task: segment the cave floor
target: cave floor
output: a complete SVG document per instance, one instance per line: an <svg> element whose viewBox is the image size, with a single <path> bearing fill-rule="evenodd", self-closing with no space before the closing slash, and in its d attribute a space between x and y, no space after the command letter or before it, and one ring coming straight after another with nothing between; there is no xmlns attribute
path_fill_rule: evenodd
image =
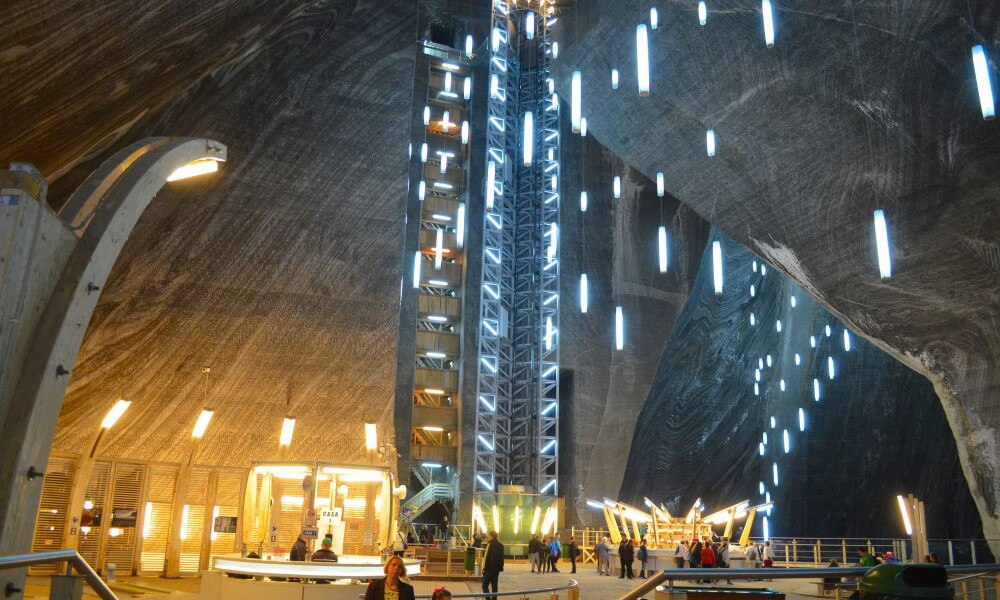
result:
<svg viewBox="0 0 1000 600"><path fill-rule="evenodd" d="M566 567L557 574L532 574L527 562L507 561L506 568L500 579L500 592L558 586L572 578L579 582L582 600L613 600L638 586L642 580L626 580L613 576L598 576L594 564L582 565L574 576ZM158 577L129 577L122 580L139 585L169 591L163 594L149 593L139 596L130 596L122 591L118 593L120 598L132 597L153 600L196 600L199 596L200 578L165 579ZM803 600L807 598L818 598L815 583L811 580L763 582L750 582L721 587L766 587L784 592L790 600ZM32 576L28 579L25 598L40 600L49 598L49 577ZM454 593L468 593L480 591L479 582L453 581L444 585ZM430 594L434 588L442 586L440 582L420 579L413 582L417 594ZM85 587L84 598L96 598L89 588ZM543 594L536 594L528 597L537 599L549 597Z"/></svg>

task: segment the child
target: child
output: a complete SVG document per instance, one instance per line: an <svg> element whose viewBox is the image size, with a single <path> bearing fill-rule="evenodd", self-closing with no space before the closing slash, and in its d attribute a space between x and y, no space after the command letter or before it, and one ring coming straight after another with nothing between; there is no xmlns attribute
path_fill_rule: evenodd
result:
<svg viewBox="0 0 1000 600"><path fill-rule="evenodd" d="M450 591L444 588L438 588L433 591L432 595L431 600L449 600L453 597Z"/></svg>

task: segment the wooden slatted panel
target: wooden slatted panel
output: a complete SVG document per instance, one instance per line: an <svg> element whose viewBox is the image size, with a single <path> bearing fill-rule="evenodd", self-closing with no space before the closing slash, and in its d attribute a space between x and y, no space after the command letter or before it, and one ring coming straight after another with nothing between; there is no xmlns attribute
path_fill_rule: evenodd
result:
<svg viewBox="0 0 1000 600"><path fill-rule="evenodd" d="M283 491L280 499L281 505L278 537L279 551L288 554L301 531L304 496L304 491L298 481L289 480L284 482Z"/></svg>
<svg viewBox="0 0 1000 600"><path fill-rule="evenodd" d="M115 463L113 472L112 512L104 517L104 526L107 530L107 539L105 547L105 564L115 564L118 575L134 574L137 567L134 562L137 539L142 525L137 522L135 527L116 526L113 522L115 511L135 511L138 515L145 478L146 465L123 463Z"/></svg>
<svg viewBox="0 0 1000 600"><path fill-rule="evenodd" d="M201 547L204 529L205 505L210 470L203 468L192 468L185 502L187 509L187 515L186 524L182 522L179 569L181 574L196 574L200 572Z"/></svg>
<svg viewBox="0 0 1000 600"><path fill-rule="evenodd" d="M42 492L35 529L32 551L37 552L57 550L62 548L62 541L65 531L70 490L76 466L76 459L63 457L50 457L42 485ZM61 571L61 565L52 564L50 565L40 565L29 569L30 575L50 575Z"/></svg>
<svg viewBox="0 0 1000 600"><path fill-rule="evenodd" d="M176 480L177 468L170 466L151 466L143 517L141 549L140 557L141 563L139 570L142 575L157 575L164 572L165 553L170 531L171 512Z"/></svg>
<svg viewBox="0 0 1000 600"><path fill-rule="evenodd" d="M78 543L78 550L81 556L93 567L100 568L99 557L101 537L104 529L110 521L110 515L102 515L110 483L111 463L106 461L96 461L93 467L87 487L84 513L82 518Z"/></svg>
<svg viewBox="0 0 1000 600"><path fill-rule="evenodd" d="M345 531L344 550L345 554L365 554L364 537L365 514L368 509L366 501L366 490L368 483L348 483L348 494L344 501L344 513Z"/></svg>
<svg viewBox="0 0 1000 600"><path fill-rule="evenodd" d="M234 471L219 471L216 491L215 504L213 508L213 521L215 516L237 517L243 501L241 493L242 487L247 477L246 472ZM210 555L215 556L236 551L235 543L236 533L217 533L213 531L211 534Z"/></svg>

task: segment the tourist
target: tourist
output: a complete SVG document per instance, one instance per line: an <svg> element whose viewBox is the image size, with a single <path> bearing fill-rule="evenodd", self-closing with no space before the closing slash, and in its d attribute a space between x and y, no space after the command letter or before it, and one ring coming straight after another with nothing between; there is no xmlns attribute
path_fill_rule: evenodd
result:
<svg viewBox="0 0 1000 600"><path fill-rule="evenodd" d="M869 552L868 548L864 546L860 546L858 548L858 552L860 559L856 566L872 567L876 566L877 562L873 556Z"/></svg>
<svg viewBox="0 0 1000 600"><path fill-rule="evenodd" d="M338 557L332 550L332 537L328 535L321 540L321 549L313 553L312 560L315 561L338 562Z"/></svg>
<svg viewBox="0 0 1000 600"><path fill-rule="evenodd" d="M448 516L444 515L442 522L443 536L442 536L447 542L450 538L450 525Z"/></svg>
<svg viewBox="0 0 1000 600"><path fill-rule="evenodd" d="M478 532L474 534L473 539L472 548L482 548L483 544L482 541L482 537Z"/></svg>
<svg viewBox="0 0 1000 600"><path fill-rule="evenodd" d="M413 587L400 579L406 576L406 568L402 558L394 555L388 558L384 566L385 578L377 579L370 582L365 594L365 600L414 600L415 595Z"/></svg>
<svg viewBox="0 0 1000 600"><path fill-rule="evenodd" d="M435 589L432 593L431 600L448 600L452 598L452 595L450 591L442 587Z"/></svg>
<svg viewBox="0 0 1000 600"><path fill-rule="evenodd" d="M687 558L688 549L686 540L681 540L675 548L674 555L675 564L678 569L684 568L685 562Z"/></svg>
<svg viewBox="0 0 1000 600"><path fill-rule="evenodd" d="M690 568L700 568L703 545L701 541L697 538L693 539L689 548L689 560Z"/></svg>
<svg viewBox="0 0 1000 600"><path fill-rule="evenodd" d="M640 562L640 569L639 578L647 578L647 566L649 555L646 540L643 536L640 541L640 546L637 553L637 557Z"/></svg>
<svg viewBox="0 0 1000 600"><path fill-rule="evenodd" d="M608 545L609 541L607 537L602 537L601 540L595 548L595 553L597 557L598 569L598 575L612 575L612 572L610 560L610 549Z"/></svg>
<svg viewBox="0 0 1000 600"><path fill-rule="evenodd" d="M560 572L556 567L557 564L562 554L562 546L559 538L561 534L555 533L552 537L548 547L548 552L550 571L556 573Z"/></svg>
<svg viewBox="0 0 1000 600"><path fill-rule="evenodd" d="M716 563L718 568L730 568L730 552L729 537L723 537L720 545L716 554ZM732 580L727 579L727 584L733 585Z"/></svg>
<svg viewBox="0 0 1000 600"><path fill-rule="evenodd" d="M571 573L574 574L576 573L576 560L578 556L580 551L575 540L575 536L571 536L568 545L568 553L572 566Z"/></svg>
<svg viewBox="0 0 1000 600"><path fill-rule="evenodd" d="M716 557L710 540L707 536L702 544L701 559L701 567L707 569L716 567ZM713 580L707 579L701 581L704 583L711 583Z"/></svg>
<svg viewBox="0 0 1000 600"><path fill-rule="evenodd" d="M550 571L551 563L549 556L551 540L551 536L544 536L541 541L541 572L546 573Z"/></svg>
<svg viewBox="0 0 1000 600"><path fill-rule="evenodd" d="M744 551L744 556L746 560L747 568L756 568L760 559L759 554L754 542L750 541Z"/></svg>
<svg viewBox="0 0 1000 600"><path fill-rule="evenodd" d="M498 593L498 583L499 575L504 569L504 545L498 541L498 534L495 530L489 533L489 538L484 555L482 565L482 590L485 595L492 589L493 594ZM489 595L485 597L495 599L496 595Z"/></svg>
<svg viewBox="0 0 1000 600"><path fill-rule="evenodd" d="M528 556L532 574L533 573L541 573L541 559L542 547L537 534L532 534L531 538L528 543Z"/></svg>
<svg viewBox="0 0 1000 600"><path fill-rule="evenodd" d="M396 533L393 545L393 553L397 556L402 557L407 547L406 537L402 530L400 530Z"/></svg>
<svg viewBox="0 0 1000 600"><path fill-rule="evenodd" d="M929 554L929 562L936 564L941 564L937 554L933 552Z"/></svg>
<svg viewBox="0 0 1000 600"><path fill-rule="evenodd" d="M291 549L289 560L291 561L302 562L306 560L308 553L308 548L306 540L299 534Z"/></svg>
<svg viewBox="0 0 1000 600"><path fill-rule="evenodd" d="M626 578L630 579L634 578L633 569L632 564L634 560L634 547L632 542L629 538L624 537L619 546L619 557L621 568L621 573L619 578Z"/></svg>
<svg viewBox="0 0 1000 600"><path fill-rule="evenodd" d="M434 544L434 539L428 525L424 525L421 530L420 536L420 540L421 544Z"/></svg>
<svg viewBox="0 0 1000 600"><path fill-rule="evenodd" d="M763 566L766 568L772 568L774 564L775 556L775 552L773 547L771 541L765 541L763 549L761 553L763 562Z"/></svg>

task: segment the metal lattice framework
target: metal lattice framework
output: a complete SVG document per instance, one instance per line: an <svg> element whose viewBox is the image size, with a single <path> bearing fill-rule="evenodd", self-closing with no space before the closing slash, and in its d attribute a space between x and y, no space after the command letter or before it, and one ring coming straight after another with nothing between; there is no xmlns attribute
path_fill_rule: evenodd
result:
<svg viewBox="0 0 1000 600"><path fill-rule="evenodd" d="M559 256L558 252L559 202L559 106L549 71L552 49L547 20L529 7L515 7L501 0L493 0L487 133L487 181L484 220L480 325L479 329L474 492L494 492L498 484L530 485L542 493L558 494L558 400ZM526 165L525 115L530 114L530 165ZM530 39L527 34L529 19L536 24Z"/></svg>

